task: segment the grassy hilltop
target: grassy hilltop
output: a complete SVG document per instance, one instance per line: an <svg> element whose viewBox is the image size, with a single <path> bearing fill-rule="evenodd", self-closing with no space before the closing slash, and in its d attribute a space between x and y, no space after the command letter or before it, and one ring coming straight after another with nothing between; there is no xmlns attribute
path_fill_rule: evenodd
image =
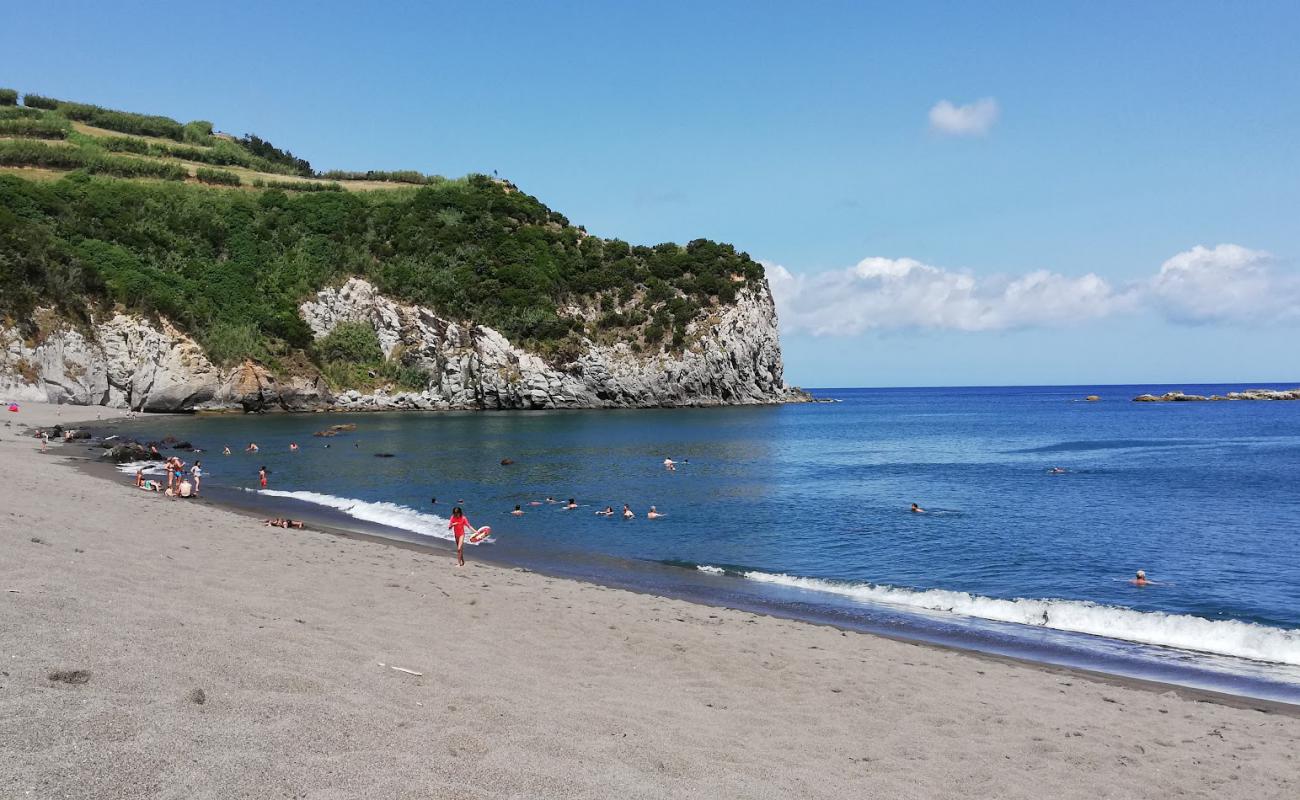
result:
<svg viewBox="0 0 1300 800"><path fill-rule="evenodd" d="M85 320L89 309L117 308L168 318L195 337L218 364L252 357L274 366L313 361L340 385L359 372L399 376L402 364L379 365L369 343L314 342L296 309L313 292L353 275L365 277L394 298L427 305L446 317L486 324L560 364L580 352L582 338L629 342L638 352L687 347L686 324L710 308L730 303L746 283L763 281L762 267L730 245L703 240L649 247L594 237L508 182L478 174L452 180L413 172L316 172L308 162L253 135L235 137L214 132L212 124L118 111L34 95L0 89L0 319L37 337L34 308L53 305L67 321Z"/></svg>

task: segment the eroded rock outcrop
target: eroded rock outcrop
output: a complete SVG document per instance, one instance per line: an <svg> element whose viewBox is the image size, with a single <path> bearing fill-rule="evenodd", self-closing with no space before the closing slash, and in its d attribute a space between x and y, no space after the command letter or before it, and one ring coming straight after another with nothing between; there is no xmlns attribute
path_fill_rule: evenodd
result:
<svg viewBox="0 0 1300 800"><path fill-rule="evenodd" d="M688 346L681 352L635 353L627 343L604 345L585 340L582 354L568 363L555 365L516 346L492 328L449 320L424 307L397 303L377 292L369 282L354 278L340 287L327 289L300 307L301 315L319 339L341 322L365 322L375 328L386 357L399 352L405 365L420 367L431 377L424 391L393 394L348 392L335 399L339 407L528 409L553 408L687 406L772 403L803 399L802 394L785 388L775 310L767 287L742 290L733 304L696 319L687 328Z"/></svg>
<svg viewBox="0 0 1300 800"><path fill-rule="evenodd" d="M186 411L199 409L304 410L330 403L331 397L319 375L278 379L261 366L250 361L231 369L220 369L209 360L198 343L169 324L121 314L80 327L56 321L46 313L38 338L25 341L15 330L0 328L0 395L47 402L120 407L149 412Z"/></svg>
<svg viewBox="0 0 1300 800"><path fill-rule="evenodd" d="M602 344L583 339L579 354L558 365L518 347L493 328L442 318L426 307L396 303L355 277L341 286L324 290L299 310L318 339L343 321L364 321L376 330L384 354L424 371L430 378L423 390L397 393L347 391L334 396L314 368L304 362L280 375L252 361L227 369L214 365L197 342L168 323L118 313L77 327L44 312L35 339L23 339L14 328L0 328L0 393L6 398L125 407L143 411L238 410L506 409L685 406L770 403L806 400L808 396L785 387L774 304L766 285L741 290L733 304L708 310L687 327L687 345L679 352L636 353L628 343Z"/></svg>
<svg viewBox="0 0 1300 800"><path fill-rule="evenodd" d="M1143 394L1133 398L1133 402L1192 402L1215 401L1267 401L1300 400L1300 387L1287 390L1263 389L1250 389L1239 391L1229 392L1223 395L1214 394L1209 396L1188 394L1179 391L1169 392L1162 395Z"/></svg>

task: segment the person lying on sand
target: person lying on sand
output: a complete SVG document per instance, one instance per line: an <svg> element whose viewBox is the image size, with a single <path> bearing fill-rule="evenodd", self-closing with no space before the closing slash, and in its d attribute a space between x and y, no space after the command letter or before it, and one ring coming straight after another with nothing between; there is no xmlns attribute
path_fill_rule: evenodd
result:
<svg viewBox="0 0 1300 800"><path fill-rule="evenodd" d="M623 507L622 515L624 519L635 519L635 514L626 503Z"/></svg>
<svg viewBox="0 0 1300 800"><path fill-rule="evenodd" d="M151 479L145 479L137 486L142 490L154 492L160 491L161 485L159 482Z"/></svg>
<svg viewBox="0 0 1300 800"><path fill-rule="evenodd" d="M517 504L511 514L517 516L521 516L525 513L522 509L520 505Z"/></svg>
<svg viewBox="0 0 1300 800"><path fill-rule="evenodd" d="M665 516L657 511L656 507L652 505L646 516L649 519L656 519Z"/></svg>
<svg viewBox="0 0 1300 800"><path fill-rule="evenodd" d="M268 527L293 528L301 529L305 527L303 522L286 518L275 518L264 520L264 525Z"/></svg>
<svg viewBox="0 0 1300 800"><path fill-rule="evenodd" d="M910 510L913 513L925 513L925 510L919 507L917 503L912 503Z"/></svg>
<svg viewBox="0 0 1300 800"><path fill-rule="evenodd" d="M607 506L604 510L600 510L594 513L597 515L604 516L613 516L615 512L614 511L611 506Z"/></svg>

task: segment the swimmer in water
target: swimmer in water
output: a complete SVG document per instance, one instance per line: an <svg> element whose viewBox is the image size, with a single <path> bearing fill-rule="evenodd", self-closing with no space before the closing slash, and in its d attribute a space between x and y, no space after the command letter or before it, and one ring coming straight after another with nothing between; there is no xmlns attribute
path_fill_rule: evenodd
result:
<svg viewBox="0 0 1300 800"><path fill-rule="evenodd" d="M521 506L517 504L511 514L515 516L522 516L525 512L522 510Z"/></svg>
<svg viewBox="0 0 1300 800"><path fill-rule="evenodd" d="M635 518L635 514L626 503L623 507L622 515L624 519L630 520Z"/></svg>
<svg viewBox="0 0 1300 800"><path fill-rule="evenodd" d="M289 448L291 452L295 452L300 448L296 442L290 442Z"/></svg>
<svg viewBox="0 0 1300 800"><path fill-rule="evenodd" d="M250 453L257 453L259 449L258 445L254 442L250 442L246 448L245 447L245 452Z"/></svg>
<svg viewBox="0 0 1300 800"><path fill-rule="evenodd" d="M614 511L611 506L606 506L604 510L600 510L594 513L597 515L604 516L613 516L615 512Z"/></svg>
<svg viewBox="0 0 1300 800"><path fill-rule="evenodd" d="M1055 475L1065 474L1067 471L1066 469L1059 467L1053 467L1048 470L1048 474Z"/></svg>
<svg viewBox="0 0 1300 800"><path fill-rule="evenodd" d="M266 489L268 484L267 475L267 470L265 466L260 466L258 474L260 486L262 489Z"/></svg>
<svg viewBox="0 0 1300 800"><path fill-rule="evenodd" d="M656 507L652 505L646 516L649 519L656 519L665 516L657 511Z"/></svg>
<svg viewBox="0 0 1300 800"><path fill-rule="evenodd" d="M544 500L548 504L554 504L560 502L549 496Z"/></svg>
<svg viewBox="0 0 1300 800"><path fill-rule="evenodd" d="M920 508L917 503L912 503L910 510L913 513L926 513L924 509Z"/></svg>
<svg viewBox="0 0 1300 800"><path fill-rule="evenodd" d="M227 455L227 456L232 454L231 450L228 445L223 448L223 455Z"/></svg>
<svg viewBox="0 0 1300 800"><path fill-rule="evenodd" d="M1144 570L1139 569L1136 573L1135 578L1131 581L1132 585L1141 587L1153 584L1147 578Z"/></svg>
<svg viewBox="0 0 1300 800"><path fill-rule="evenodd" d="M572 510L578 508L578 506L574 498L570 498L567 503L564 507L565 510Z"/></svg>

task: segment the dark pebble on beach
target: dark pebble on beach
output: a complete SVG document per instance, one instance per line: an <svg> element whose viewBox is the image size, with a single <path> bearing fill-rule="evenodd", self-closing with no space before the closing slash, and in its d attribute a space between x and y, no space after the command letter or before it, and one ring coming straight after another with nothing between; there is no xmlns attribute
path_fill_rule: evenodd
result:
<svg viewBox="0 0 1300 800"><path fill-rule="evenodd" d="M203 689L197 688L189 693L188 698L192 703L199 705L205 704L206 700L206 695Z"/></svg>
<svg viewBox="0 0 1300 800"><path fill-rule="evenodd" d="M67 671L53 671L49 673L48 679L53 682L65 683L72 685L79 685L86 684L89 680L92 674L88 671L82 670L69 670Z"/></svg>

